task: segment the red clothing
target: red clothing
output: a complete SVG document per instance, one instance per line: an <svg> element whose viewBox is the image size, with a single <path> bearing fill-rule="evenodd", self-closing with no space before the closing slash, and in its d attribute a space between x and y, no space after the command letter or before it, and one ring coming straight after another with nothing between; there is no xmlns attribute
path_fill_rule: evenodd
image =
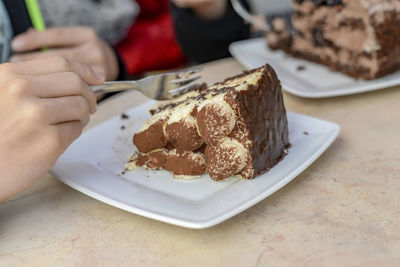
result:
<svg viewBox="0 0 400 267"><path fill-rule="evenodd" d="M138 74L150 70L157 70L177 67L183 64L185 60L183 53L176 39L173 22L169 10L169 0L137 0L141 10L137 19L130 29L124 40L117 44L116 48L126 66L127 70L130 75Z"/></svg>

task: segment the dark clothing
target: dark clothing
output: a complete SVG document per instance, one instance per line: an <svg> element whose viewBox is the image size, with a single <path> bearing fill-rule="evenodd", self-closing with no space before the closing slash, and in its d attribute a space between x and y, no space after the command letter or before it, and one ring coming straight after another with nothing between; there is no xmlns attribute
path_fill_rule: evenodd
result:
<svg viewBox="0 0 400 267"><path fill-rule="evenodd" d="M32 24L27 11L24 0L3 0L4 5L6 8L9 15L11 24L13 29L14 36L15 36L28 30L28 28L32 27Z"/></svg>
<svg viewBox="0 0 400 267"><path fill-rule="evenodd" d="M181 46L186 57L191 61L197 63L201 63L230 56L228 49L230 43L239 40L250 38L250 26L244 23L242 19L236 13L230 4L224 16L218 19L212 20L206 20L199 17L190 9L180 8L171 3L171 12L173 17L177 39ZM249 8L247 1L242 1L245 7Z"/></svg>

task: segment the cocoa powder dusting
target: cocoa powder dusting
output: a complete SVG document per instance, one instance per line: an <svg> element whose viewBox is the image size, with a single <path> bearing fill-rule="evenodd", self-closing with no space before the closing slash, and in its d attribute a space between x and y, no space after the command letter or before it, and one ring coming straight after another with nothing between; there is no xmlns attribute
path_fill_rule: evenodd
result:
<svg viewBox="0 0 400 267"><path fill-rule="evenodd" d="M201 147L203 143L202 138L198 134L197 129L195 124L187 120L180 120L182 121L171 123L166 126L166 137L169 143L170 143L177 149L183 151L193 151Z"/></svg>
<svg viewBox="0 0 400 267"><path fill-rule="evenodd" d="M216 104L207 104L197 113L196 118L198 129L201 136L207 144L217 144L221 139L229 134L232 130L234 123L235 118L232 110L228 110L220 105Z"/></svg>
<svg viewBox="0 0 400 267"><path fill-rule="evenodd" d="M222 180L234 175L238 173L244 166L244 159L240 157L240 155L237 150L233 147L209 146L207 146L205 150L205 155L209 174L212 179L217 180Z"/></svg>
<svg viewBox="0 0 400 267"><path fill-rule="evenodd" d="M175 175L180 175L197 176L206 173L206 162L201 154L197 154L190 152L186 152L182 154L170 154L167 158L166 162L164 166L165 169L171 172Z"/></svg>
<svg viewBox="0 0 400 267"><path fill-rule="evenodd" d="M136 133L133 138L133 142L141 153L147 153L155 149L159 149L165 147L167 143L166 139L164 135L163 127L165 122L165 120L159 120L151 125L146 129L143 131Z"/></svg>

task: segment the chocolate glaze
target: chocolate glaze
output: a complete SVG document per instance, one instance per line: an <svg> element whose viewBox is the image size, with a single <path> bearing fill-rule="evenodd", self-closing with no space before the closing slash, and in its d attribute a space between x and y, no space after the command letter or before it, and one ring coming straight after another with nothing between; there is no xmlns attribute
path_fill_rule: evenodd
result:
<svg viewBox="0 0 400 267"><path fill-rule="evenodd" d="M236 103L238 106L241 117L244 119L245 125L249 132L249 136L253 143L250 147L250 152L252 164L254 171L254 176L258 175L267 171L275 165L280 159L284 155L284 151L289 147L288 132L288 125L285 108L281 91L281 84L275 72L271 66L267 64L266 67L258 84L254 86L250 85L249 90L244 90L237 93ZM256 70L248 71L232 79L248 75Z"/></svg>

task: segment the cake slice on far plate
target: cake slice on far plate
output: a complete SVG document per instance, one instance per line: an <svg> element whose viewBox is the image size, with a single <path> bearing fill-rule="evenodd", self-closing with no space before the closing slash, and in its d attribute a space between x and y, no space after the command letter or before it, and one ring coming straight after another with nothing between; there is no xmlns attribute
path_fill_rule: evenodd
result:
<svg viewBox="0 0 400 267"><path fill-rule="evenodd" d="M173 173L175 178L194 178L207 172L213 180L221 180L234 176L249 179L266 172L281 160L286 154L289 146L288 133L288 124L281 91L281 85L274 70L268 64L260 68L246 72L209 87L203 85L198 90L189 92L169 102L159 102L151 111L152 117L134 134L133 141L138 150L132 157L126 165L126 169L130 170L140 167L150 169L165 169Z"/></svg>
<svg viewBox="0 0 400 267"><path fill-rule="evenodd" d="M294 11L292 19L292 24L294 31L289 32L282 19L277 19L273 23L273 31L267 34L267 43L271 49L281 49L294 56L326 65L332 70L339 71L356 78L363 79L373 79L400 69L400 0L293 0Z"/></svg>

